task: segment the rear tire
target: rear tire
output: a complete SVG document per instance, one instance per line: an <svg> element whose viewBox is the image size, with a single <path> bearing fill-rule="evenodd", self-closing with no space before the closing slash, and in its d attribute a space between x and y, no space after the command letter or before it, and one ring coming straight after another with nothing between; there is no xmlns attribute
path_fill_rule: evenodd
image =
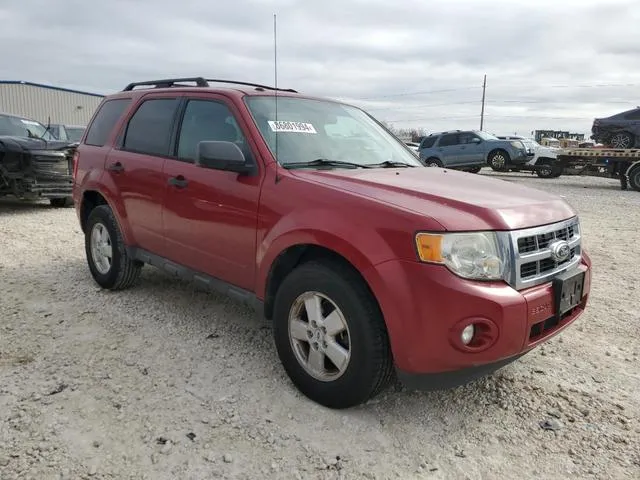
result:
<svg viewBox="0 0 640 480"><path fill-rule="evenodd" d="M275 300L273 332L278 355L288 376L295 386L308 398L328 408L341 409L356 406L375 396L388 385L392 377L393 365L388 336L383 317L375 300L360 276L349 267L339 262L323 260L305 263L293 270L284 280L278 289Z"/></svg>
<svg viewBox="0 0 640 480"><path fill-rule="evenodd" d="M633 148L635 144L635 139L634 135L628 132L620 132L611 136L610 143L612 148L624 149Z"/></svg>
<svg viewBox="0 0 640 480"><path fill-rule="evenodd" d="M487 163L494 171L503 172L508 170L508 165L510 162L510 156L506 151L502 150L495 150L488 155Z"/></svg>
<svg viewBox="0 0 640 480"><path fill-rule="evenodd" d="M128 288L134 284L140 275L143 263L132 259L128 255L118 223L110 207L106 205L99 205L90 212L86 225L85 242L86 255L90 271L94 279L102 288L112 290L119 290Z"/></svg>
<svg viewBox="0 0 640 480"><path fill-rule="evenodd" d="M628 177L628 184L630 188L636 191L640 192L640 162L630 168L627 175Z"/></svg>

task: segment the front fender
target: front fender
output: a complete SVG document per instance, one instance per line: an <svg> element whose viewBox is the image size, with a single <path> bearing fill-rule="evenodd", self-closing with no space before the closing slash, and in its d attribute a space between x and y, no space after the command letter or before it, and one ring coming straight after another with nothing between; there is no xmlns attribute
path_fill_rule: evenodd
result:
<svg viewBox="0 0 640 480"><path fill-rule="evenodd" d="M363 276L370 267L396 257L391 246L371 225L364 226L350 218L341 217L335 210L315 209L292 213L283 218L264 236L257 249L256 280L256 293L259 298L264 299L267 281L271 267L278 256L290 247L303 244L319 246L331 250L347 259Z"/></svg>

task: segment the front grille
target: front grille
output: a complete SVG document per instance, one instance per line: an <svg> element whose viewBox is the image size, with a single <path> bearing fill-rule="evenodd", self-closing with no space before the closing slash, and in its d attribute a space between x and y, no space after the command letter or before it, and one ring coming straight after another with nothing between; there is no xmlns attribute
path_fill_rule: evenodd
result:
<svg viewBox="0 0 640 480"><path fill-rule="evenodd" d="M71 174L71 164L68 155L53 155L49 156L41 155L33 156L33 164L36 176L39 177L45 176L46 177L54 177L67 176Z"/></svg>
<svg viewBox="0 0 640 480"><path fill-rule="evenodd" d="M512 276L510 283L517 289L525 288L543 283L550 280L556 274L579 263L581 256L581 238L578 218L574 218L569 220L546 226L514 231L510 233L514 252L514 257ZM570 249L570 254L567 259L559 262L555 260L549 247L559 239L568 242Z"/></svg>

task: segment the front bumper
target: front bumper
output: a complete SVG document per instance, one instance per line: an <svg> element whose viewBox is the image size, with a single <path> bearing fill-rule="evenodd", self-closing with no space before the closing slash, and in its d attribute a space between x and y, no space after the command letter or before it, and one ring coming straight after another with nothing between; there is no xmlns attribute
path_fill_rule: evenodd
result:
<svg viewBox="0 0 640 480"><path fill-rule="evenodd" d="M563 330L583 313L589 297L591 278L590 258L584 253L581 268L585 270L585 279L580 304L561 318L556 318L553 285L549 283L518 291L503 282L479 282L464 280L441 266L408 261L391 261L375 266L371 276L387 325L395 364L400 378L407 382L425 377L433 389L456 384L456 376L462 383L516 359ZM458 342L460 330L471 321L487 326L489 339L481 349L466 349Z"/></svg>

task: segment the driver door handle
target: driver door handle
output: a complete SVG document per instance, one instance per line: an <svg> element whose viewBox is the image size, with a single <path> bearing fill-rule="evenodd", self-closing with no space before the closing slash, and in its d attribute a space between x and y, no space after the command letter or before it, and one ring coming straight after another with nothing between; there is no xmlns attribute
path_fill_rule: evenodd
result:
<svg viewBox="0 0 640 480"><path fill-rule="evenodd" d="M168 181L169 185L171 185L181 189L186 188L188 184L188 180L183 177L182 175L178 175L177 177L170 177Z"/></svg>

